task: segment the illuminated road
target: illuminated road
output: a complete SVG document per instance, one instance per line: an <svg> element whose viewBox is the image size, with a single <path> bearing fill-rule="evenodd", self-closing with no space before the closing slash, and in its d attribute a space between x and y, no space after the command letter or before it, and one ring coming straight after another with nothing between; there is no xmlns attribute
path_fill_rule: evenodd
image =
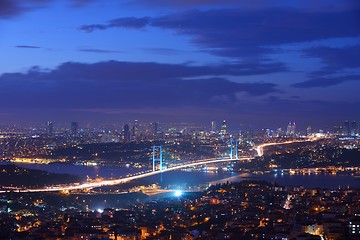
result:
<svg viewBox="0 0 360 240"><path fill-rule="evenodd" d="M88 189L100 187L105 186L111 186L120 184L134 180L143 178L159 174L165 172L167 172L195 166L200 165L215 163L232 161L236 161L249 160L253 157L240 157L242 158L234 159L227 158L225 159L207 159L200 161L190 163L176 166L165 169L161 171L159 170L143 173L136 175L128 177L116 179L108 180L103 180L96 182L85 183L76 185L76 184L57 186L53 186L41 188L33 189L18 189L6 190L0 191L0 193L11 192L9 191L18 192L48 192L63 191L67 191L83 189Z"/></svg>
<svg viewBox="0 0 360 240"><path fill-rule="evenodd" d="M287 142L275 143L266 143L259 145L255 148L254 148L257 152L258 156L263 156L264 152L264 147L279 145L288 144L294 143L295 141L286 141ZM296 141L297 142L306 142L304 141Z"/></svg>
<svg viewBox="0 0 360 240"><path fill-rule="evenodd" d="M283 145L287 144L296 143L306 142L319 140L321 138L315 137L309 137L309 138L302 140L293 140L284 142L274 143L267 143L261 144L254 148L257 152L258 156L263 156L264 152L264 147L279 145Z"/></svg>

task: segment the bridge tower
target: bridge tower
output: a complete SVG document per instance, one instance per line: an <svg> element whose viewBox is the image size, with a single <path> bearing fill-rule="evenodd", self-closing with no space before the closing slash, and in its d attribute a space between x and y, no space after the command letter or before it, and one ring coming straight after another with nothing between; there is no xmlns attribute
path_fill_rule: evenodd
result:
<svg viewBox="0 0 360 240"><path fill-rule="evenodd" d="M238 140L235 140L231 139L230 142L230 157L232 160L234 156L237 161L238 159Z"/></svg>
<svg viewBox="0 0 360 240"><path fill-rule="evenodd" d="M163 162L162 150L162 146L153 146L152 155L153 167L153 171L155 171L155 165L157 161L160 163L159 168L161 172L163 168L162 166Z"/></svg>

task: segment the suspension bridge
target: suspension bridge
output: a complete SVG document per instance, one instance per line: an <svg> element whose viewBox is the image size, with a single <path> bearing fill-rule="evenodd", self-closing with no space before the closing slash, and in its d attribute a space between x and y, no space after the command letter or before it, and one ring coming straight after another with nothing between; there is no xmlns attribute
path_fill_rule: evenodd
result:
<svg viewBox="0 0 360 240"><path fill-rule="evenodd" d="M107 179L99 181L93 182L78 183L48 186L40 188L9 188L5 190L0 190L0 193L13 192L49 192L66 191L96 188L106 186L112 186L125 183L131 181L152 176L166 172L202 165L234 161L248 161L252 160L255 156L238 156L238 140L231 140L229 145L230 149L230 153L226 156L221 158L212 158L206 159L196 160L189 162L185 162L174 166L168 167L163 167L163 150L162 146L153 146L152 151L152 169L144 172L136 173L130 176L116 179ZM287 141L289 142L275 143L268 143L262 144L254 148L257 152L259 157L263 155L263 147L284 144L288 144L296 141Z"/></svg>

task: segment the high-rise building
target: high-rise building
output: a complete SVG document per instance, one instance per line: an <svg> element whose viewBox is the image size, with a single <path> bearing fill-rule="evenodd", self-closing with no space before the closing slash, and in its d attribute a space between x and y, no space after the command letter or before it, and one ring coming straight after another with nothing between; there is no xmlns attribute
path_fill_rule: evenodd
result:
<svg viewBox="0 0 360 240"><path fill-rule="evenodd" d="M286 135L289 136L291 134L292 124L290 121L287 127Z"/></svg>
<svg viewBox="0 0 360 240"><path fill-rule="evenodd" d="M128 124L125 124L123 128L124 143L125 142L129 142L131 137L130 128Z"/></svg>
<svg viewBox="0 0 360 240"><path fill-rule="evenodd" d="M294 135L296 134L296 124L297 123L293 122L291 134Z"/></svg>
<svg viewBox="0 0 360 240"><path fill-rule="evenodd" d="M269 128L266 128L262 129L262 132L263 138L270 138L271 136L271 130Z"/></svg>
<svg viewBox="0 0 360 240"><path fill-rule="evenodd" d="M350 136L351 134L350 123L349 121L345 121L343 127L343 135L346 136Z"/></svg>
<svg viewBox="0 0 360 240"><path fill-rule="evenodd" d="M53 122L49 121L47 123L47 133L49 136L53 135L54 130L53 127Z"/></svg>
<svg viewBox="0 0 360 240"><path fill-rule="evenodd" d="M225 120L222 122L220 134L223 136L226 135L227 131L227 125Z"/></svg>
<svg viewBox="0 0 360 240"><path fill-rule="evenodd" d="M71 129L71 134L74 135L76 135L78 131L78 123L76 122L71 122L71 127L70 131Z"/></svg>
<svg viewBox="0 0 360 240"><path fill-rule="evenodd" d="M211 133L215 133L216 131L216 121L213 120L211 123Z"/></svg>
<svg viewBox="0 0 360 240"><path fill-rule="evenodd" d="M312 134L312 127L310 126L308 126L306 130L306 135L308 136Z"/></svg>
<svg viewBox="0 0 360 240"><path fill-rule="evenodd" d="M295 122L289 122L288 127L287 125L287 130L286 135L289 136L294 136L296 132L296 126Z"/></svg>
<svg viewBox="0 0 360 240"><path fill-rule="evenodd" d="M358 134L358 126L356 121L352 121L351 124L350 135L353 136L357 136Z"/></svg>
<svg viewBox="0 0 360 240"><path fill-rule="evenodd" d="M336 125L338 126L334 126L334 134L339 135L343 135L343 125Z"/></svg>
<svg viewBox="0 0 360 240"><path fill-rule="evenodd" d="M158 122L153 122L153 134L156 136L158 133Z"/></svg>
<svg viewBox="0 0 360 240"><path fill-rule="evenodd" d="M139 133L139 121L137 120L135 120L134 123L132 130L132 132L133 138L137 139L136 138L138 137Z"/></svg>

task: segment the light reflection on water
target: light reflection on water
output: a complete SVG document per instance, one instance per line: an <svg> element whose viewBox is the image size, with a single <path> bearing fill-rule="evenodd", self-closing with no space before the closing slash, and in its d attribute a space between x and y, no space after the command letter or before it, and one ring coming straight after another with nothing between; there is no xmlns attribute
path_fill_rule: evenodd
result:
<svg viewBox="0 0 360 240"><path fill-rule="evenodd" d="M204 172L174 171L172 172L167 172L162 174L144 178L145 182L160 183L163 185L170 185L189 186L210 183L214 184L218 183L235 182L246 180L264 180L270 182L275 182L281 185L301 185L308 188L316 187L333 189L350 187L360 189L360 179L349 175L341 175L321 174L313 175L263 174L240 173L226 172ZM123 167L105 166L82 166L65 163L41 164L17 164L16 165L27 168L42 170L55 173L63 173L77 175L85 179L88 175L91 178L99 177L108 178L118 178L126 175L126 174L138 172L142 170Z"/></svg>

